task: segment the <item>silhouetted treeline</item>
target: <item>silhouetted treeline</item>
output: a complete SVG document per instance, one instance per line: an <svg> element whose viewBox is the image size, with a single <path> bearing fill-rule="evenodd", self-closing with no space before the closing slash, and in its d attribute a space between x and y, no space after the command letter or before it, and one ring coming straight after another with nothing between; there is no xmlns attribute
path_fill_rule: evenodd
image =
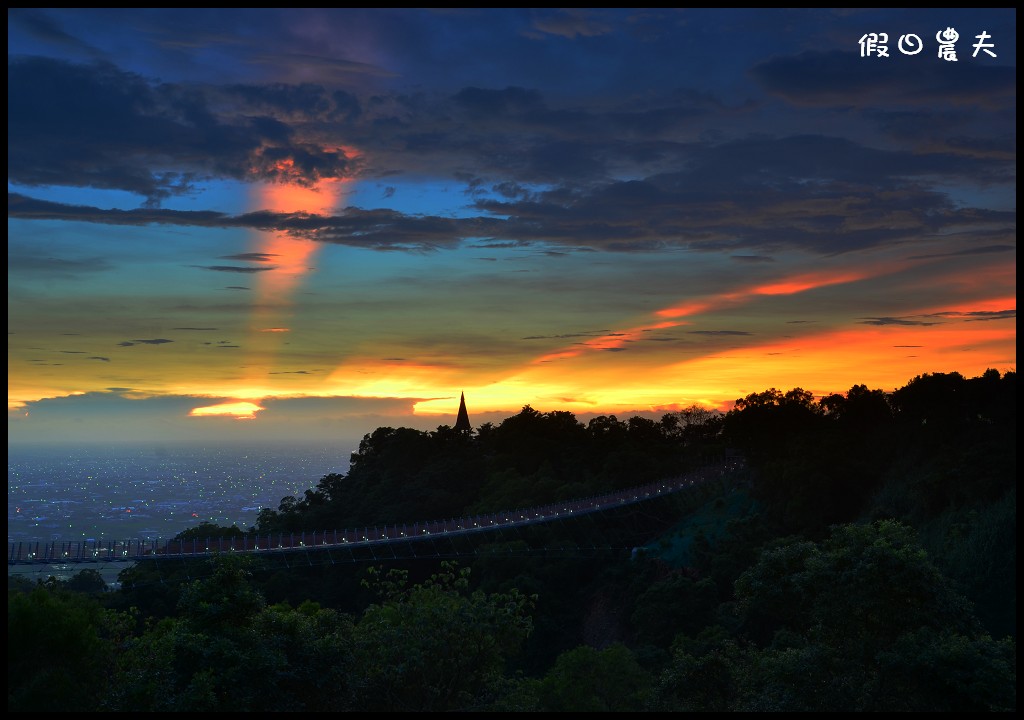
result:
<svg viewBox="0 0 1024 720"><path fill-rule="evenodd" d="M918 376L891 394L857 385L846 393L817 399L800 388L751 393L723 415L694 407L656 420L602 417L583 425L567 412L540 413L532 409L465 435L443 425L434 432L382 427L364 437L348 473L327 475L305 494L259 516L259 532L355 527L508 509L604 492L683 472L730 451L748 460L741 482L704 487L639 506L634 511L593 515L576 525L541 525L514 537L481 537L462 566L439 558L378 565L224 557L211 561L140 563L120 574L121 590L107 593L96 571L85 570L68 582L9 582L9 711L788 711L1016 711L1015 373L990 371L970 380L955 373ZM610 537L638 537L637 553L535 552L562 544L561 532L596 543ZM238 534L239 529L201 525L182 534L197 537Z"/></svg>
<svg viewBox="0 0 1024 720"><path fill-rule="evenodd" d="M614 416L599 416L582 425L571 412L558 411L542 413L526 405L521 412L496 425L484 424L468 435L442 425L433 433L406 428L381 427L363 438L356 453L352 453L349 473L327 475L301 498L284 498L277 511L266 509L260 513L255 529L261 533L356 527L453 517L541 505L560 500L605 493L676 475L723 455L722 415L697 408L664 415L660 422L637 416L621 421Z"/></svg>

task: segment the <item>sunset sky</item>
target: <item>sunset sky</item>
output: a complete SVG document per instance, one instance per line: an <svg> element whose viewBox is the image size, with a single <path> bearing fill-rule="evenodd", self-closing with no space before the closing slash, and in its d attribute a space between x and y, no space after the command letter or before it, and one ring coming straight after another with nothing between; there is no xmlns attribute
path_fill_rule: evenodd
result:
<svg viewBox="0 0 1024 720"><path fill-rule="evenodd" d="M534 409L654 417L695 403L724 410L750 392L801 387L819 396L857 384L890 391L922 373L957 371L968 377L1016 369L1015 11L1011 9L843 10L480 9L462 10L8 9L9 442L356 439L382 425L430 428L453 423L462 391L474 425ZM888 57L861 56L861 37L886 33ZM955 62L938 57L949 27L957 34ZM919 54L903 54L897 41L908 33L923 40Z"/></svg>

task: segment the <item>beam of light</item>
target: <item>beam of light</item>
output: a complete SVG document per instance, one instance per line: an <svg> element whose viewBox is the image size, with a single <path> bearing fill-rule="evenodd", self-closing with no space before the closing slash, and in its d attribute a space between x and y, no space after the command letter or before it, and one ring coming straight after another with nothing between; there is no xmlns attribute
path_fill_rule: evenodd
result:
<svg viewBox="0 0 1024 720"><path fill-rule="evenodd" d="M314 240L283 232L254 232L254 257L265 257L272 265L271 269L261 272L254 282L253 307L249 335L244 344L246 373L239 384L245 388L232 396L258 401L277 393L268 381L281 345L281 336L291 331L287 321L291 315L294 294L305 276L314 269L315 256L321 244ZM251 209L273 212L328 215L336 212L343 197L351 190L352 179L322 179L311 186L296 182L260 183L254 185L251 198ZM360 154L351 148L339 148L348 158L356 158ZM250 394L255 387L266 387L267 392L258 396ZM289 168L277 168L283 172Z"/></svg>
<svg viewBox="0 0 1024 720"><path fill-rule="evenodd" d="M311 271L320 242L283 232L257 232L254 251L271 256L273 263L273 269L260 273L254 284L254 311L251 323L252 333L279 332L287 324L280 321L288 317L293 295L304 276ZM350 181L325 180L312 187L283 184L262 184L254 188L254 209L286 213L330 214L334 212ZM252 338L247 345L256 356L254 372L266 372L271 366L278 347L278 342Z"/></svg>
<svg viewBox="0 0 1024 720"><path fill-rule="evenodd" d="M200 417L223 416L231 417L237 420L252 420L256 418L256 414L265 409L257 403L249 402L225 402L213 405L193 408L189 413L189 417Z"/></svg>

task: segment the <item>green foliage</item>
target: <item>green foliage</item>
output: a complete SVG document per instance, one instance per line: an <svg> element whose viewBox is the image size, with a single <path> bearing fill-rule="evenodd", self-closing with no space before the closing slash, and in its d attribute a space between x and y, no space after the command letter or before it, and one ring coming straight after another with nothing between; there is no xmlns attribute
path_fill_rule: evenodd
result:
<svg viewBox="0 0 1024 720"><path fill-rule="evenodd" d="M694 580L677 571L664 578L654 582L637 598L630 618L637 642L658 647L666 648L679 633L696 633L712 621L718 604L718 592L714 582L709 579Z"/></svg>
<svg viewBox="0 0 1024 720"><path fill-rule="evenodd" d="M351 667L351 623L337 612L306 603L295 610L286 605L266 606L261 595L251 587L244 562L233 556L222 556L213 561L213 576L192 582L181 595L178 617L161 620L129 644L119 660L118 679L107 698L107 708L116 711L169 712L317 712L346 710L351 706L348 673Z"/></svg>
<svg viewBox="0 0 1024 720"><path fill-rule="evenodd" d="M747 693L737 700L736 709L784 711L942 711L965 708L995 710L1016 702L1003 682L1016 672L1007 663L1009 644L996 642L984 634L969 604L929 560L909 527L890 521L881 521L868 525L845 525L834 528L830 537L818 544L794 539L766 552L758 563L736 581L739 613L745 618L744 628L764 648L749 655ZM998 678L990 686L985 677Z"/></svg>
<svg viewBox="0 0 1024 720"><path fill-rule="evenodd" d="M367 609L354 629L355 656L359 674L355 705L365 711L449 711L482 709L504 693L501 687L506 659L517 650L532 628L529 614L536 600L516 592L488 595L480 591L468 592L468 569L457 570L453 564L442 563L442 570L423 583L407 587L403 573L371 573L371 584L377 584L383 600Z"/></svg>
<svg viewBox="0 0 1024 720"><path fill-rule="evenodd" d="M64 588L69 591L90 594L100 594L106 592L108 588L105 580L100 572L91 568L87 568L78 572L70 578L64 584Z"/></svg>
<svg viewBox="0 0 1024 720"><path fill-rule="evenodd" d="M8 593L8 712L96 712L113 682L110 671L119 645L128 634L132 621L128 615L103 609L95 599L79 593L68 592L57 586L39 585L29 593Z"/></svg>
<svg viewBox="0 0 1024 720"><path fill-rule="evenodd" d="M951 510L922 526L923 542L940 568L974 604L978 617L993 637L1016 636L1016 491L1014 487L995 503L978 505L968 510Z"/></svg>
<svg viewBox="0 0 1024 720"><path fill-rule="evenodd" d="M246 569L252 560L240 555L226 555L218 558L213 564L214 572L211 578L194 581L184 588L179 598L179 617L187 621L192 628L199 632L212 632L222 634L231 634L244 630L265 607L265 599L249 583L250 572Z"/></svg>
<svg viewBox="0 0 1024 720"><path fill-rule="evenodd" d="M537 690L539 710L549 712L638 712L646 709L653 679L638 663L631 651L621 643L600 650L587 646L581 646L560 655L551 669L540 683Z"/></svg>
<svg viewBox="0 0 1024 720"><path fill-rule="evenodd" d="M784 394L775 388L739 399L724 420L724 439L745 453L756 477L752 490L770 517L786 532L823 536L830 525L855 521L868 509L875 518L914 515L924 520L953 507L997 500L1015 481L1015 374L989 370L981 377L968 380L956 373L919 376L890 394L855 384L845 395L829 395L815 402L810 394L798 388ZM885 489L884 503L873 499L888 482L898 487Z"/></svg>
<svg viewBox="0 0 1024 720"><path fill-rule="evenodd" d="M693 639L685 635L678 636L673 644L672 660L659 677L651 703L651 708L660 711L707 712L721 712L731 710L739 691L748 660L741 648L722 626L712 625L704 629Z"/></svg>

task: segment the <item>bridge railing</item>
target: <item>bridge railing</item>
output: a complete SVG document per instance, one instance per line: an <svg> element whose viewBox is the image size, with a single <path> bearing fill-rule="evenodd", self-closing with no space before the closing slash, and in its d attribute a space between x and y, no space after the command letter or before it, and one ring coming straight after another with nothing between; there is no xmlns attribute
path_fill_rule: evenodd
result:
<svg viewBox="0 0 1024 720"><path fill-rule="evenodd" d="M45 563L49 564L95 562L132 562L142 560L201 556L227 552L289 551L314 548L355 546L429 539L440 534L465 534L540 523L644 501L648 499L720 478L742 465L740 458L727 458L724 462L704 467L687 474L611 493L547 504L532 508L440 520L353 529L182 540L135 539L120 541L9 541L9 564Z"/></svg>

